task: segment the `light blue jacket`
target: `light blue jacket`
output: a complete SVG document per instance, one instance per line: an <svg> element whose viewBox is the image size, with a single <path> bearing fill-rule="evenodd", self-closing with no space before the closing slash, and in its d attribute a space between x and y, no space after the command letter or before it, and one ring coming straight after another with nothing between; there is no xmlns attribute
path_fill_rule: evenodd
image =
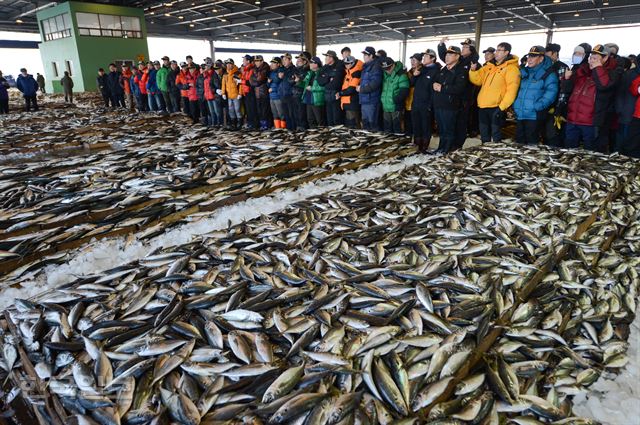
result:
<svg viewBox="0 0 640 425"><path fill-rule="evenodd" d="M520 69L521 79L519 90L513 106L516 116L518 120L536 120L538 117L538 112L547 110L556 100L559 87L559 81L556 72L546 72L552 65L550 58L545 56L544 61L536 67L531 68L525 67Z"/></svg>

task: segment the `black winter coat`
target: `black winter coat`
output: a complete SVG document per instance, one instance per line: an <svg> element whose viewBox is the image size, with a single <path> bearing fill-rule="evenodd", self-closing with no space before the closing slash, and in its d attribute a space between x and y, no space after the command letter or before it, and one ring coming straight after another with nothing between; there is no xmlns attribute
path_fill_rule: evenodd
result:
<svg viewBox="0 0 640 425"><path fill-rule="evenodd" d="M97 88L98 88L103 96L109 96L110 94L107 78L107 74L102 75L102 76L98 75L96 79Z"/></svg>
<svg viewBox="0 0 640 425"><path fill-rule="evenodd" d="M317 78L318 84L325 88L325 102L339 102L335 97L336 93L340 92L345 76L345 67L343 61L337 60L334 64L323 66Z"/></svg>
<svg viewBox="0 0 640 425"><path fill-rule="evenodd" d="M202 73L197 76L195 87L196 85L196 90L197 96L199 100L203 100L206 98L204 97L205 89L204 74Z"/></svg>
<svg viewBox="0 0 640 425"><path fill-rule="evenodd" d="M124 88L120 85L121 77L121 73L116 71L112 71L107 76L107 84L109 91L112 95L124 95Z"/></svg>
<svg viewBox="0 0 640 425"><path fill-rule="evenodd" d="M169 92L175 93L179 94L180 90L177 85L176 83L176 79L180 72L180 69L175 69L177 70L170 69L168 76L167 86Z"/></svg>
<svg viewBox="0 0 640 425"><path fill-rule="evenodd" d="M296 83L295 79L296 75L302 82L310 69L308 65L305 65L301 67L295 67L295 69L290 76L290 82L292 86L292 94L294 98L300 99L304 92L305 88L300 86Z"/></svg>
<svg viewBox="0 0 640 425"><path fill-rule="evenodd" d="M434 82L440 83L442 87L440 92L434 91L434 95L433 104L434 108L451 109L461 109L462 103L465 99L468 82L468 71L459 63L451 69L446 66L442 67L436 74L434 78Z"/></svg>
<svg viewBox="0 0 640 425"><path fill-rule="evenodd" d="M440 72L441 66L438 62L430 66L422 66L420 69L420 75L418 76L411 75L410 80L411 84L414 88L412 106L412 110L415 108L424 108L433 109L433 97L434 92L432 87L435 77Z"/></svg>
<svg viewBox="0 0 640 425"><path fill-rule="evenodd" d="M461 65L463 69L465 69L468 75L472 63L479 63L479 56L477 52L473 52L469 57L460 56L459 65ZM476 86L471 83L467 77L467 88L466 86L463 99L465 102L474 100L474 97L477 96L478 90L476 90ZM443 63L445 60L447 48L443 42L438 45L438 54Z"/></svg>
<svg viewBox="0 0 640 425"><path fill-rule="evenodd" d="M636 78L640 77L640 68L636 67L628 70L623 74L620 80L615 98L615 108L618 118L619 123L627 125L631 123L635 109L638 97L633 95L630 91L631 84Z"/></svg>
<svg viewBox="0 0 640 425"><path fill-rule="evenodd" d="M268 87L267 81L270 72L270 68L267 63L263 62L259 68L254 68L251 74L250 79L250 84L254 91L257 98L269 98Z"/></svg>

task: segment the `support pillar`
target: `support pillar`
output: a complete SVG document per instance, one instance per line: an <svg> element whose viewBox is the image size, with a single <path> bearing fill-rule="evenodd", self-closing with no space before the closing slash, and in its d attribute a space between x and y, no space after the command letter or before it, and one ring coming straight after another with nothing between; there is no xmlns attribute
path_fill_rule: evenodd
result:
<svg viewBox="0 0 640 425"><path fill-rule="evenodd" d="M403 63L408 63L406 62L407 46L407 37L405 33L403 41L401 42L400 57L401 58L397 59Z"/></svg>
<svg viewBox="0 0 640 425"><path fill-rule="evenodd" d="M548 44L552 43L554 33L552 29L549 29L547 32L546 44L548 45Z"/></svg>
<svg viewBox="0 0 640 425"><path fill-rule="evenodd" d="M217 61L216 60L215 54L216 52L213 38L209 40L210 50L210 56L213 62Z"/></svg>
<svg viewBox="0 0 640 425"><path fill-rule="evenodd" d="M483 25L484 9L483 1L478 0L476 1L477 9L476 29L475 34L475 43L476 49L479 53L481 51L480 47L480 43Z"/></svg>
<svg viewBox="0 0 640 425"><path fill-rule="evenodd" d="M315 56L317 47L317 0L304 0L305 9L304 20L305 29L304 33L305 45L305 49Z"/></svg>

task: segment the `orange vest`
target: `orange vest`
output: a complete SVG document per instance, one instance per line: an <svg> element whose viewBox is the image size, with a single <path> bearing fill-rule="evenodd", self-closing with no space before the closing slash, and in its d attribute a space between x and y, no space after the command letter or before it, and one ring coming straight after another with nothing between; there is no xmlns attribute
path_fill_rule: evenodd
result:
<svg viewBox="0 0 640 425"><path fill-rule="evenodd" d="M345 69L345 77L342 86L342 90L345 90L350 87L356 88L360 84L361 78L361 73L363 69L363 62L357 59L355 65L350 69ZM344 105L351 104L351 96L340 96L341 106L344 110Z"/></svg>

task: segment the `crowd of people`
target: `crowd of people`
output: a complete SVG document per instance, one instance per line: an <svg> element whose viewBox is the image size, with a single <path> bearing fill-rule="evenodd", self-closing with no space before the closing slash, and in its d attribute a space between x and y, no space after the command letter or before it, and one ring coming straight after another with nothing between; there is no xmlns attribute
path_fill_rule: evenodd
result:
<svg viewBox="0 0 640 425"><path fill-rule="evenodd" d="M635 55L622 57L615 43L591 45L585 42L574 48L570 66L559 60L561 45L534 46L520 59L512 53L512 46L506 42L484 49L482 62L473 40L467 39L459 45L449 45L446 36L436 48L412 55L408 67L388 56L384 51L366 47L358 60L347 46L339 54L329 49L322 58L303 51L294 57L288 53L274 57L267 63L262 55L245 55L239 65L232 59L214 61L207 57L199 66L189 55L180 63L165 56L161 61L139 62L137 67L109 65L108 70L98 69L97 84L106 107L121 107L142 112L185 113L195 122L218 128L265 130L272 128L299 131L320 126L345 125L349 127L410 135L420 151L427 153L434 127L440 136L438 151L446 153L461 148L467 137L479 136L483 143L502 141L507 116L515 118L515 140L525 144L543 143L557 147L587 149L602 152L617 152L640 158L640 69ZM25 98L38 83L29 81Z"/></svg>

